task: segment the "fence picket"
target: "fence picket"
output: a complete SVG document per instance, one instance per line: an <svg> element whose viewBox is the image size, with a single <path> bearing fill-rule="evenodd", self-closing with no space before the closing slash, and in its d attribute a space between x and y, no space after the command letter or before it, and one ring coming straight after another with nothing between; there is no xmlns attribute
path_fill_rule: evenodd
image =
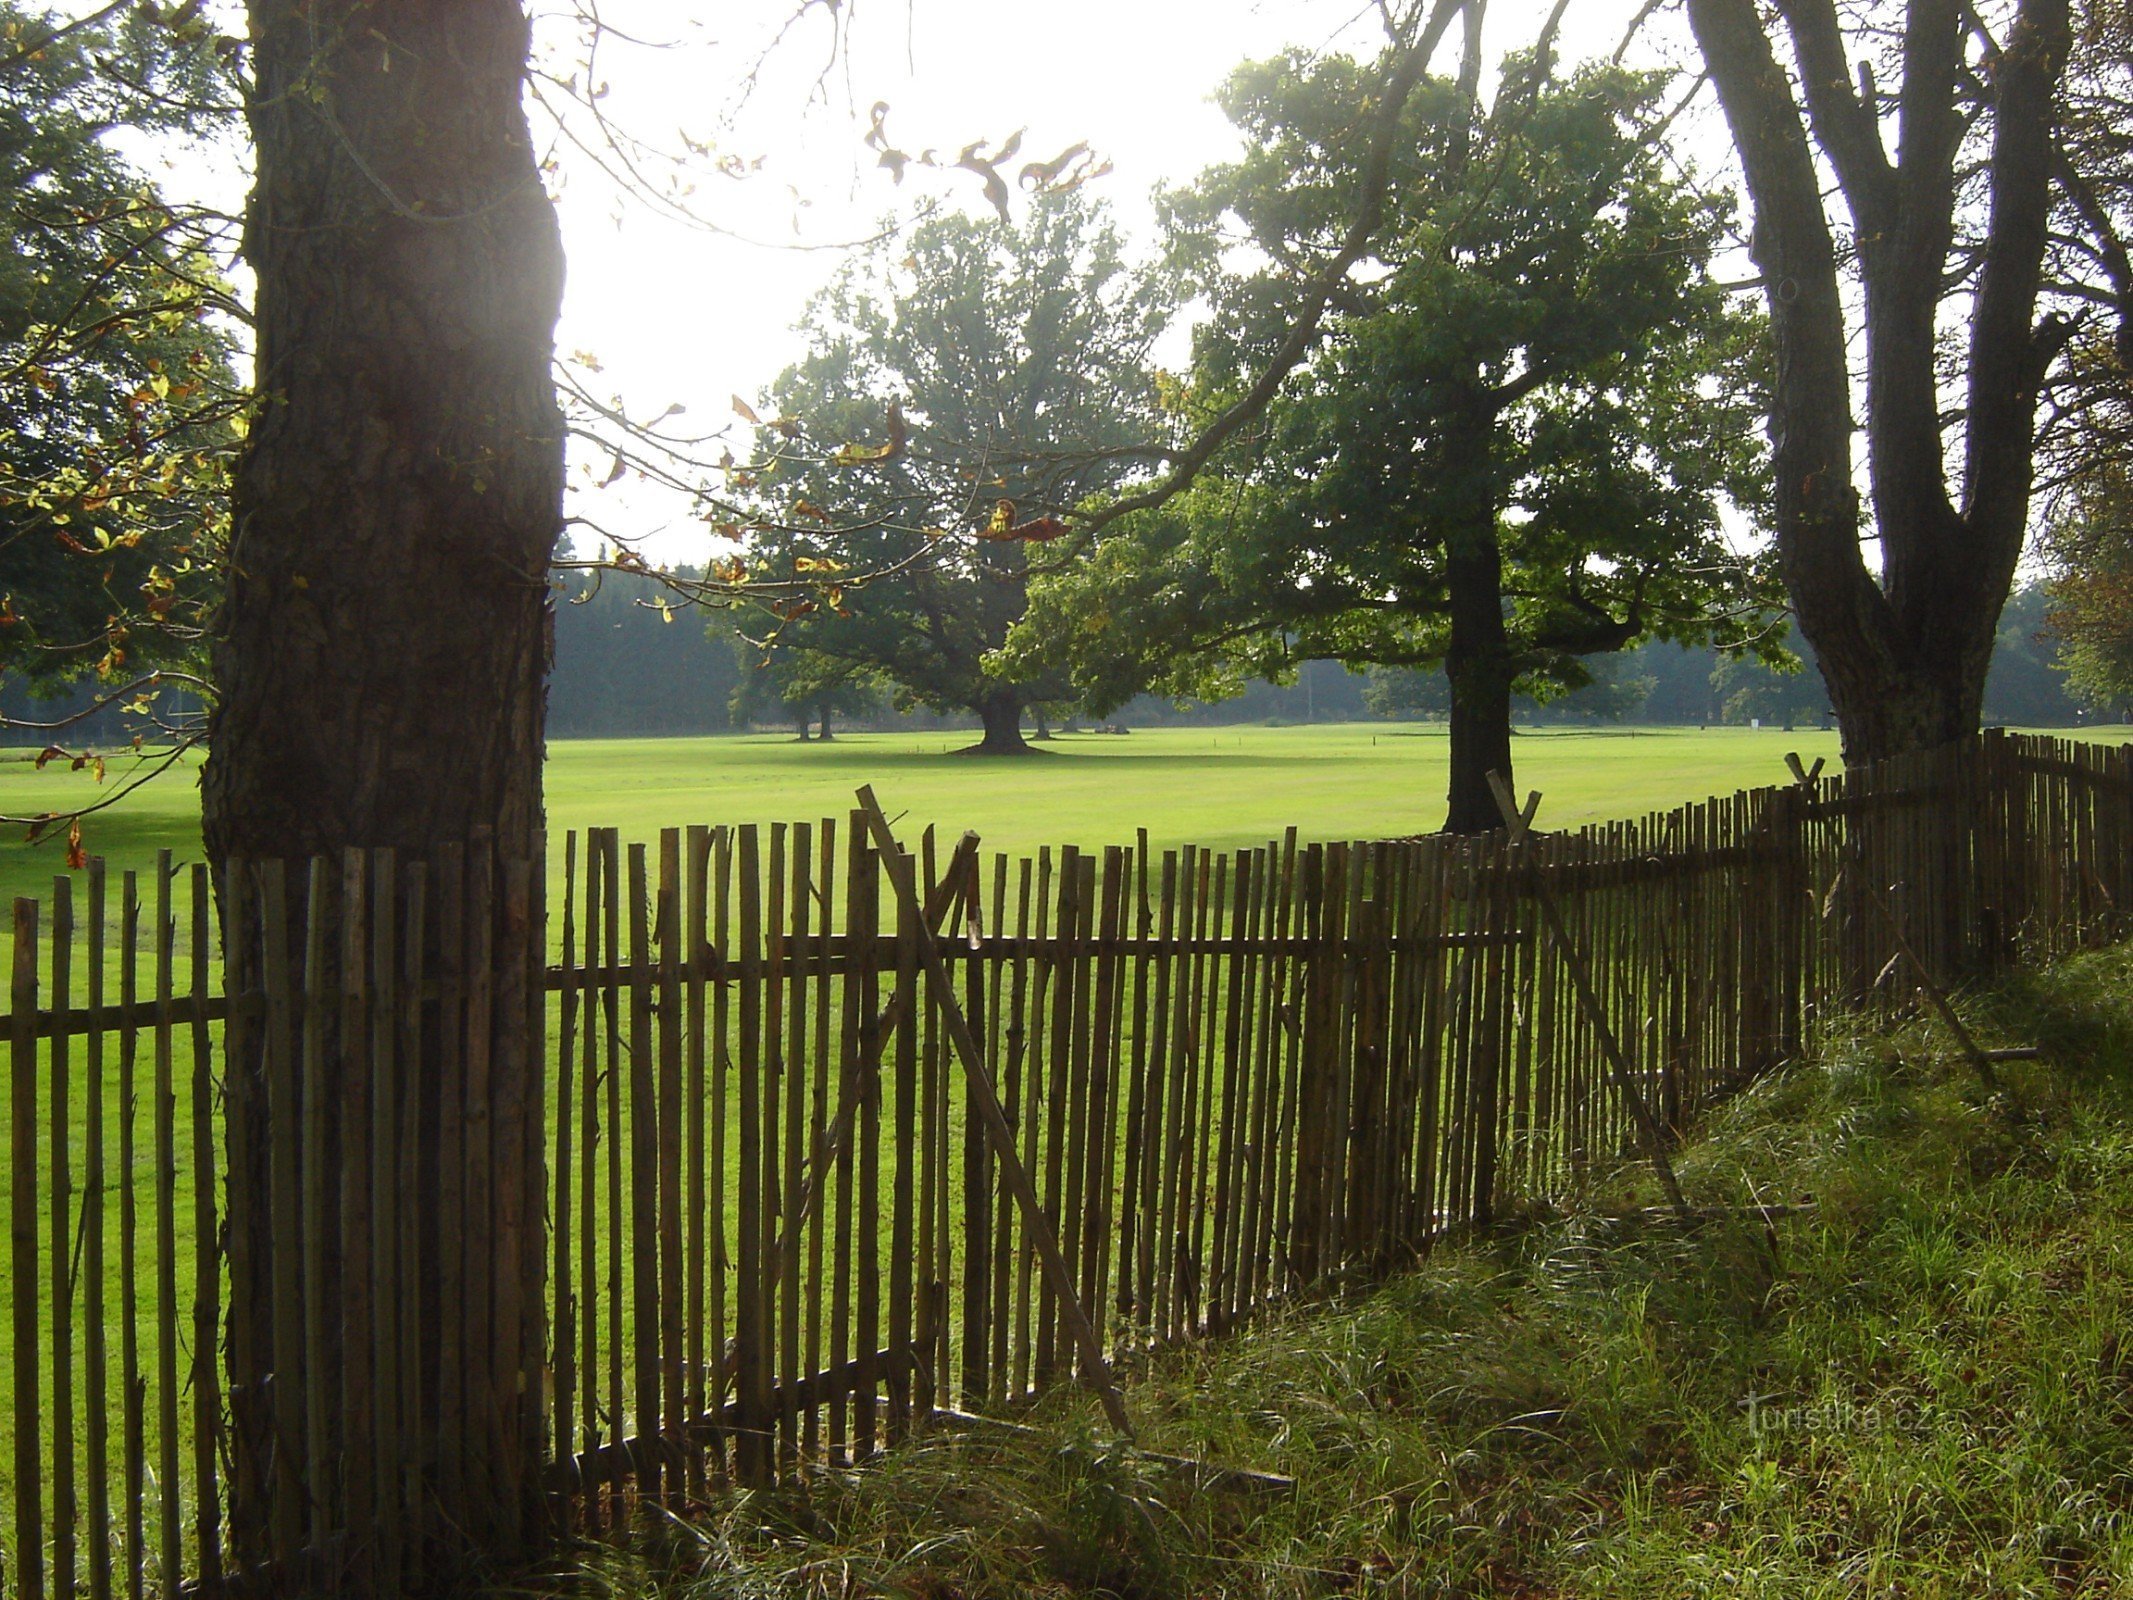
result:
<svg viewBox="0 0 2133 1600"><path fill-rule="evenodd" d="M40 912L35 899L17 898L13 910L13 964L11 990L11 1292L13 1296L13 1414L15 1514L14 1568L18 1593L27 1600L40 1600L45 1591L43 1476L40 1445L43 1424L39 1377L42 1331L39 1305L37 1147L39 1127L36 1038Z"/></svg>
<svg viewBox="0 0 2133 1600"><path fill-rule="evenodd" d="M176 1101L174 1063L175 917L171 894L174 874L170 851L157 853L154 1040L155 1242L160 1540L162 1581L167 1600L177 1600L183 1585L182 1477L180 1471L178 1345L179 1315L176 1254Z"/></svg>
<svg viewBox="0 0 2133 1600"><path fill-rule="evenodd" d="M76 1579L76 1504L73 1339L71 1116L70 1035L56 1028L48 1043L49 1097L46 1112L49 1125L48 1208L49 1214L52 1447L51 1472L52 1583L55 1595L72 1597ZM53 880L49 942L50 1004L55 1011L68 1007L72 998L71 962L74 926L71 879L61 876Z"/></svg>
<svg viewBox="0 0 2133 1600"><path fill-rule="evenodd" d="M90 1600L111 1600L114 1538L109 1501L109 1443L108 1334L105 1305L106 1139L104 1104L106 1090L104 1029L101 1014L105 999L105 965L107 957L107 874L104 860L91 859L87 873L85 996L91 1019L86 1036L85 1127L83 1242L85 1291L84 1316L85 1466Z"/></svg>

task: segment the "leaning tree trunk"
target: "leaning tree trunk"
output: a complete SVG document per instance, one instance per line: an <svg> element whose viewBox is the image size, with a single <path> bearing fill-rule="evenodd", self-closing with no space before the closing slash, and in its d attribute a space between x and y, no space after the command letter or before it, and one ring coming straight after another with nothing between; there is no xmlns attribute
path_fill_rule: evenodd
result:
<svg viewBox="0 0 2133 1600"><path fill-rule="evenodd" d="M257 279L258 414L236 477L227 599L212 658L220 694L203 781L205 843L225 886L225 934L248 923L248 863L287 862L288 953L302 970L307 858L327 859L326 971L339 971L341 920L366 940L360 895L338 893L342 852L385 848L430 864L429 906L472 894L460 926L429 917L426 946L442 958L486 965L539 938L529 887L538 865L550 561L561 523L563 431L549 365L563 274L560 241L521 103L530 31L512 0L250 0L257 178L244 247ZM421 1504L428 1539L494 1557L523 1549L537 1476L538 1319L511 1310L539 1302L541 1171L504 1130L538 1100L523 987L469 967L467 993L491 1002L420 1011L420 1066L372 1104L368 1049L325 1017L326 1104L270 1107L261 1052L269 1028L248 1029L229 1064L232 1528L239 1557L287 1556L290 1530L287 1415L268 1413L300 1381L322 1409L303 1458L328 1463L327 1482L300 1482L304 1540L324 1531L346 1587L381 1594L399 1583L384 1530L394 1504ZM328 1307L323 1371L277 1364L268 1284L298 1281L286 1226L270 1226L269 1137L317 1113L326 1170L301 1173L300 1189L325 1195L325 1241L305 1300ZM362 1252L368 1127L418 1129L406 1254L390 1274ZM388 1484L365 1337L405 1314L419 1394L412 1483ZM231 990L257 989L267 953L257 939L234 938L227 952ZM472 1060L477 1045L487 1073L487 1099L441 1081L441 1059ZM468 1144L443 1149L439 1105L464 1112Z"/></svg>
<svg viewBox="0 0 2133 1600"><path fill-rule="evenodd" d="M966 753L992 755L1015 755L1031 753L1020 729L1022 702L1019 693L1010 687L987 692L972 708L980 715L983 732L980 742L967 748Z"/></svg>

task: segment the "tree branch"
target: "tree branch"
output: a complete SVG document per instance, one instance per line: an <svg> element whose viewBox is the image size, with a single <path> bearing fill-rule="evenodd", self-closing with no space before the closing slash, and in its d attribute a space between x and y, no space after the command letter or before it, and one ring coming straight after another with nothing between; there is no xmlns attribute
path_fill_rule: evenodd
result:
<svg viewBox="0 0 2133 1600"><path fill-rule="evenodd" d="M1301 311L1283 341L1245 394L1220 414L1179 455L1171 472L1153 487L1100 508L1082 521L1082 532L1089 535L1127 514L1160 507L1185 489L1231 437L1261 413L1312 346L1334 295L1367 251L1382 222L1391 175L1393 153L1407 101L1424 74L1453 16L1463 11L1474 0L1438 0L1424 25L1397 63L1386 84L1364 170L1357 213L1338 252L1326 262L1307 289Z"/></svg>

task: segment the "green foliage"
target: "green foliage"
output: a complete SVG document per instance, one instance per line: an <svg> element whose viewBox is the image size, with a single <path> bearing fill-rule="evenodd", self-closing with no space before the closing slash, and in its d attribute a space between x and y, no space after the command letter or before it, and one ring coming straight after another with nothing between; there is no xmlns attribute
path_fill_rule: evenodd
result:
<svg viewBox="0 0 2133 1600"><path fill-rule="evenodd" d="M984 662L1023 613L1035 531L1052 532L1045 520L1121 482L1144 458L1158 427L1146 358L1168 303L1159 280L1128 265L1120 238L1099 204L1077 193L1039 197L1012 226L946 214L856 260L809 308L809 353L778 380L774 400L786 421L763 432L771 464L759 481L776 510L756 532L747 555L752 579L816 578L822 597L781 603L766 643L772 656L803 651L854 665L894 681L903 700L938 710L1061 699L1063 686L1036 675L994 679ZM835 587L836 572L891 574L849 591Z"/></svg>
<svg viewBox="0 0 2133 1600"><path fill-rule="evenodd" d="M120 149L124 133L204 133L226 118L223 69L204 24L140 6L37 47L59 24L45 14L0 5L0 285L0 673L48 686L93 670L102 680L196 658L222 555L228 459L241 431L246 398L233 369L232 305L209 250L217 221L172 208Z"/></svg>
<svg viewBox="0 0 2133 1600"><path fill-rule="evenodd" d="M2083 719L2083 702L2072 693L2067 673L2066 644L2052 625L2053 595L2050 584L2030 581L2017 588L2010 596L1997 629L1994 654L1985 689L1983 712L1986 722L2010 726L2066 725Z"/></svg>
<svg viewBox="0 0 2133 1600"><path fill-rule="evenodd" d="M753 639L733 636L739 674L731 699L732 716L737 724L783 721L797 724L804 740L810 721L819 722L821 738L831 738L831 716L866 716L880 711L887 699L881 679L862 663L803 648L776 648L766 653ZM731 633L731 622L723 620L711 623L712 634Z"/></svg>
<svg viewBox="0 0 2133 1600"><path fill-rule="evenodd" d="M1545 684L1546 697L1528 696L1514 708L1522 721L1583 723L1624 723L1641 719L1658 685L1657 676L1637 669L1640 651L1597 658L1588 664L1588 682L1573 690ZM1373 666L1368 669L1363 703L1374 715L1396 718L1445 718L1451 707L1450 683L1443 670L1435 668Z"/></svg>
<svg viewBox="0 0 2133 1600"><path fill-rule="evenodd" d="M2046 552L2052 566L2050 624L2060 638L2059 664L2073 693L2089 705L2115 713L2133 709L2133 471L2120 451L2107 447L2086 452L2078 475L2061 499L2047 527Z"/></svg>
<svg viewBox="0 0 2133 1600"><path fill-rule="evenodd" d="M1711 673L1712 692L1725 721L1735 724L1761 722L1790 729L1799 721L1816 722L1830 712L1830 701L1810 646L1788 620L1778 637L1777 649L1758 655L1740 651L1719 656Z"/></svg>
<svg viewBox="0 0 2133 1600"><path fill-rule="evenodd" d="M556 600L553 661L548 688L548 730L556 738L642 734L692 734L724 731L730 726L729 701L740 680L730 616L715 617L708 633L693 617L659 605L667 590L651 576L608 572L591 582L575 572L560 585Z"/></svg>
<svg viewBox="0 0 2133 1600"><path fill-rule="evenodd" d="M1428 81L1415 91L1385 239L1336 300L1320 350L1216 471L1158 513L1130 519L1087 560L1040 582L1010 656L1017 663L1064 661L1085 701L1106 708L1142 690L1209 696L1309 655L1401 665L1442 661L1450 648L1450 551L1472 529L1497 550L1514 676L1541 696L1588 681L1584 657L1649 639L1752 640L1774 592L1770 573L1729 553L1717 519L1721 502L1755 505L1762 495L1760 320L1731 303L1706 270L1727 222L1724 208L1673 176L1656 142L1662 79L1601 67L1553 82L1514 62L1509 86L1482 127L1455 84ZM1240 69L1223 98L1250 151L1168 202L1176 257L1213 307L1178 408L1197 420L1233 400L1290 323L1299 279L1348 221L1370 74L1350 60L1289 57ZM1231 272L1239 232L1265 268Z"/></svg>

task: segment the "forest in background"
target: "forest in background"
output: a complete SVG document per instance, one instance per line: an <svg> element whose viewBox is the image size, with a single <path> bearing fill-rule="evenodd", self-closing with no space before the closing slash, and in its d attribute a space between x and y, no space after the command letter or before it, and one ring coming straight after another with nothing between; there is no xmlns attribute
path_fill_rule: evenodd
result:
<svg viewBox="0 0 2133 1600"><path fill-rule="evenodd" d="M653 579L610 573L596 589L574 575L557 598L554 669L549 686L549 730L557 738L699 735L794 726L773 709L739 716L734 707L759 653L739 635L746 617L724 612L704 621L680 611L665 621ZM1555 724L1821 725L1829 702L1811 662L1794 674L1704 649L1654 642L1602 661L1591 685L1544 704L1520 699L1519 722ZM1233 698L1206 704L1142 696L1101 722L1126 727L1442 718L1445 710L1444 676L1440 670L1380 669L1357 673L1332 660L1302 663L1289 683L1252 682ZM2069 695L2046 619L2050 596L2033 584L2014 593L2003 617L1985 704L1986 722L2011 726L2069 726L2097 720L2099 714ZM74 684L45 700L13 681L0 686L0 717L56 721L93 698L94 685ZM885 696L874 713L842 715L843 728L923 730L974 727L975 718L895 708ZM20 746L42 742L34 728L0 727L0 742ZM114 721L95 736L118 743L131 736ZM1076 720L1053 708L1054 726L1072 728Z"/></svg>

